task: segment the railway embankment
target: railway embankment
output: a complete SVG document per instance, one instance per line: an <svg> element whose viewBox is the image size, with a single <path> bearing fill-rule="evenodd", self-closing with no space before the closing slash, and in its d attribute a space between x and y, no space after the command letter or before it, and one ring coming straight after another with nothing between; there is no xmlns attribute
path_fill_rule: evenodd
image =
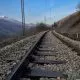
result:
<svg viewBox="0 0 80 80"><path fill-rule="evenodd" d="M7 46L1 49L0 50L0 80L5 80L6 75L8 75L11 71L17 64L18 63L22 60L25 55L30 48L32 44L33 45L44 33L45 32L40 32L40 33L26 38L15 43Z"/></svg>
<svg viewBox="0 0 80 80"><path fill-rule="evenodd" d="M60 34L55 31L51 32L58 38L65 43L75 51L79 52L78 53L79 56L80 54L80 42L78 41L73 40L67 37Z"/></svg>

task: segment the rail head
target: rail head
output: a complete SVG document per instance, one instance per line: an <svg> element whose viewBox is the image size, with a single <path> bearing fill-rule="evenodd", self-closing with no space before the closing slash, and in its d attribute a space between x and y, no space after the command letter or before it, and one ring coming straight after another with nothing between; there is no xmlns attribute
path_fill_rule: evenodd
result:
<svg viewBox="0 0 80 80"><path fill-rule="evenodd" d="M48 31L45 31L42 35L30 48L28 52L27 51L25 57L24 56L20 63L17 64L17 66L16 67L14 67L14 69L11 71L11 73L8 75L6 80L18 80L18 78L20 78L21 74L24 72L24 69L25 69L25 65L27 66L29 64L28 57L29 57L29 55L31 55L32 52L34 52L35 49L40 42ZM26 61L27 61L27 62ZM25 63L26 63L26 64Z"/></svg>

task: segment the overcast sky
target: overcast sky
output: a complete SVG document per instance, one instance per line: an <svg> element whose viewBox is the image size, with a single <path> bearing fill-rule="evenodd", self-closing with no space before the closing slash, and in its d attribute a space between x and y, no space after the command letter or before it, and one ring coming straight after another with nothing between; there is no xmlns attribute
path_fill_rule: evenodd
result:
<svg viewBox="0 0 80 80"><path fill-rule="evenodd" d="M52 24L54 21L57 21L62 18L66 16L75 12L76 10L76 6L80 1L80 0L24 0L25 2L25 11L26 19L26 23L33 23L40 22L44 22L44 16L46 20L46 23ZM21 21L21 15L20 4L20 0L0 0L0 16L6 16L10 18L16 19L20 21Z"/></svg>

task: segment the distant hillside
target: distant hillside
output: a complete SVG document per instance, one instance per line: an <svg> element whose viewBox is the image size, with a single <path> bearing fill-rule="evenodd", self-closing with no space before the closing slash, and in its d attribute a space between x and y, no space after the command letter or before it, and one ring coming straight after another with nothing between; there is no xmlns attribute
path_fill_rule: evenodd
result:
<svg viewBox="0 0 80 80"><path fill-rule="evenodd" d="M0 18L0 36L8 36L15 33L16 32L20 31L21 29L21 23L17 21L14 21L13 19L13 21L6 18Z"/></svg>
<svg viewBox="0 0 80 80"><path fill-rule="evenodd" d="M80 12L76 12L68 16L57 22L58 27L56 29L57 32L64 33L73 34L80 33Z"/></svg>
<svg viewBox="0 0 80 80"><path fill-rule="evenodd" d="M24 38L37 34L40 32L50 29L51 28L47 27L49 26L43 23L39 23L35 25L33 24L29 24L28 27L30 28L26 29L25 36L19 35L18 34L14 36L8 37L6 39L2 39L2 41L0 37L0 47L1 48L12 43L14 43ZM32 27L31 28L31 26L32 26ZM33 28L33 26L34 26L34 27ZM5 33L5 32L4 31L4 33Z"/></svg>
<svg viewBox="0 0 80 80"><path fill-rule="evenodd" d="M12 19L11 19L7 17L0 17L0 38L8 37L12 35L16 35L18 33L22 30L21 24L22 23L16 20ZM26 24L26 29L30 28L36 25L32 24Z"/></svg>

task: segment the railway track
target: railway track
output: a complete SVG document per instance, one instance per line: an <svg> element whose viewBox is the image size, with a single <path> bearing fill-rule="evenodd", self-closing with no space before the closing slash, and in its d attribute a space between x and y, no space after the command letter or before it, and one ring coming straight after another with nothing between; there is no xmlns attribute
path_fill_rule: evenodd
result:
<svg viewBox="0 0 80 80"><path fill-rule="evenodd" d="M43 79L44 80L44 78L59 78L59 77L65 80L67 80L67 76L68 78L67 74L64 74L64 71L54 70L55 69L50 67L53 66L54 68L54 65L58 67L60 67L57 65L62 65L62 66L66 64L68 62L64 60L61 60L57 59L57 54L59 54L55 52L57 51L53 48L51 47L55 44L51 42L51 38L49 36L50 32L45 32L40 38L31 48L26 54L24 58L17 66L18 67L15 67L11 74L8 75L7 80L40 80L42 77Z"/></svg>

